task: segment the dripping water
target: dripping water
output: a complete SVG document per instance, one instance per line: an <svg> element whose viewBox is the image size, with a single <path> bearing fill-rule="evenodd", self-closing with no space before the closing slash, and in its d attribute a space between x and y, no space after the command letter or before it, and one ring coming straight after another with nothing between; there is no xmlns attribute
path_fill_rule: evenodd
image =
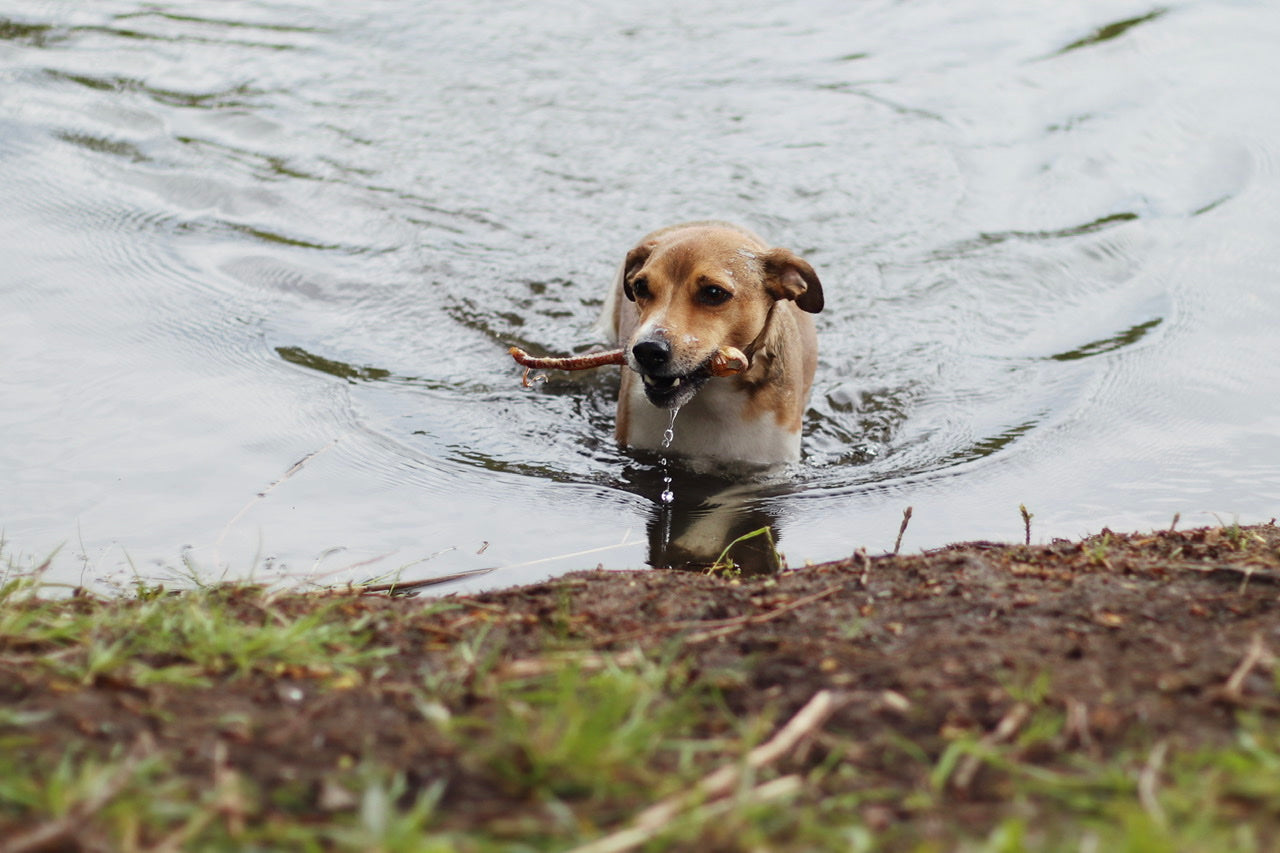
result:
<svg viewBox="0 0 1280 853"><path fill-rule="evenodd" d="M674 493L671 488L672 480L668 468L668 461L665 456L661 460L664 488L660 495L660 502L668 506L674 501ZM674 424L679 411L679 406L671 410L669 426L664 432L662 446L664 450L669 449L674 439Z"/></svg>
<svg viewBox="0 0 1280 853"><path fill-rule="evenodd" d="M662 473L663 489L659 496L659 500L662 507L661 514L661 553L665 553L670 541L672 518L672 506L675 497L672 487L672 479L669 469L669 462L665 455L660 458L660 464ZM674 439L674 425L680 407L675 407L671 411L669 424L663 435L662 447L664 451L669 449Z"/></svg>

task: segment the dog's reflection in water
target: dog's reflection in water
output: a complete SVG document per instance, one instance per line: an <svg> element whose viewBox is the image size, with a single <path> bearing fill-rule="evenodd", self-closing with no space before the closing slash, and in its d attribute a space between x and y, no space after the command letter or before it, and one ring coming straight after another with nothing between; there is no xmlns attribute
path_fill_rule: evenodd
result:
<svg viewBox="0 0 1280 853"><path fill-rule="evenodd" d="M769 490L754 484L736 483L720 478L679 470L671 471L673 499L665 504L657 498L663 487L663 472L660 468L632 472L632 487L637 493L654 497L646 522L649 547L648 563L653 567L695 571L705 571L712 568L734 570L751 575L771 574L782 569L776 547L778 538L778 515L769 508Z"/></svg>

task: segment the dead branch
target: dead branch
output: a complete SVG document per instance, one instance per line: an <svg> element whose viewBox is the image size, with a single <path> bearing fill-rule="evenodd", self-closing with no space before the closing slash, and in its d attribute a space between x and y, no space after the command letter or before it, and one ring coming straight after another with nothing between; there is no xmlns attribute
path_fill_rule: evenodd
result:
<svg viewBox="0 0 1280 853"><path fill-rule="evenodd" d="M748 625L763 623L832 595L843 588L843 583L837 583L823 590L796 599L784 605L762 614L745 615L722 620L718 623L701 623L714 626L684 638L684 643L691 645L728 635Z"/></svg>
<svg viewBox="0 0 1280 853"><path fill-rule="evenodd" d="M1243 689L1245 680L1258 665L1271 662L1275 658L1265 647L1260 633L1255 633L1241 660L1222 687L1216 691L1216 698L1231 704L1243 704L1246 700Z"/></svg>
<svg viewBox="0 0 1280 853"><path fill-rule="evenodd" d="M1222 575L1242 576L1242 587L1253 580L1270 584L1280 584L1280 571L1250 566L1237 566L1228 564L1208 565L1195 565L1175 563L1170 563L1169 568L1201 574L1209 576Z"/></svg>
<svg viewBox="0 0 1280 853"><path fill-rule="evenodd" d="M526 387L531 387L533 380L528 377L532 369L550 369L574 371L606 366L627 364L626 351L619 349L562 357L534 357L520 347L512 346L508 351L515 361L526 368L521 383ZM740 350L733 347L721 347L712 356L707 367L712 376L721 377L741 373L749 368L751 360Z"/></svg>
<svg viewBox="0 0 1280 853"><path fill-rule="evenodd" d="M893 551L893 555L898 555L901 547L902 540L913 512L913 507L909 506L903 511L903 518L898 533Z"/></svg>
<svg viewBox="0 0 1280 853"><path fill-rule="evenodd" d="M1009 710L992 731L981 739L980 745L986 749L1011 739L1030 716L1030 707L1024 703L1017 703ZM977 754L971 753L965 755L961 760L952 781L953 786L960 791L967 791L981 764L981 757Z"/></svg>
<svg viewBox="0 0 1280 853"><path fill-rule="evenodd" d="M395 594L452 582L458 580L489 573L495 571L497 567L484 568L468 570L438 577L409 581L400 581L382 584L358 585L352 587L352 591L362 595L388 592Z"/></svg>
<svg viewBox="0 0 1280 853"><path fill-rule="evenodd" d="M1143 769L1139 775L1137 787L1138 798L1141 805L1158 827L1166 826L1166 816L1158 800L1158 789L1159 777L1168 747L1167 741L1162 740L1153 748Z"/></svg>
<svg viewBox="0 0 1280 853"><path fill-rule="evenodd" d="M820 690L769 740L752 750L743 762L724 766L705 777L689 789L664 799L639 814L629 827L577 848L572 853L622 853L646 842L667 828L678 815L696 805L724 796L738 786L745 771L759 769L775 762L792 750L801 739L819 729L834 710L837 702L830 690ZM768 787L782 788L784 793L796 790L799 784L798 777L787 776L751 790L758 795L770 790L773 796L781 795ZM796 781L784 783L788 778Z"/></svg>
<svg viewBox="0 0 1280 853"><path fill-rule="evenodd" d="M139 765L151 752L154 746L148 735L139 739L130 749L120 764L103 784L89 796L73 804L64 816L55 820L50 821L16 837L9 838L4 849L7 853L33 853L67 846L76 847L76 837L82 828L99 812L108 805L134 780Z"/></svg>

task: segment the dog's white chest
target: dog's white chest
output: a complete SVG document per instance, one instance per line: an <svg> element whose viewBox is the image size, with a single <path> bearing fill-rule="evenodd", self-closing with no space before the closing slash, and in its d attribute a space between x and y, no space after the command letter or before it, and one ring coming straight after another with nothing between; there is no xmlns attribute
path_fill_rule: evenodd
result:
<svg viewBox="0 0 1280 853"><path fill-rule="evenodd" d="M646 398L640 381L628 382L629 406L628 444L647 449L662 450L665 432L669 427L673 429L673 439L669 448L674 453L689 456L767 464L797 461L800 457L801 436L799 430L789 431L780 425L774 413L760 410L752 411L748 395L729 378L710 380L678 413L673 428L670 410L655 406Z"/></svg>

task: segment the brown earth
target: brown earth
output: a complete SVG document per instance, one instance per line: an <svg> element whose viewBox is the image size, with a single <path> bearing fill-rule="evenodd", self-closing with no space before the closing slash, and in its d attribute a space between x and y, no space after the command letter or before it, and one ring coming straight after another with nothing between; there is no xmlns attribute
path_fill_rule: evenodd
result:
<svg viewBox="0 0 1280 853"><path fill-rule="evenodd" d="M730 578L678 572L583 572L532 586L452 599L453 609L431 613L422 598L352 597L342 605L352 618L373 615L374 642L395 647L378 674L355 689L321 689L314 678L254 674L208 688L98 684L70 691L35 670L5 673L0 699L12 709L54 712L41 731L50 743L89 739L105 748L147 735L193 777L207 779L226 763L267 791L287 785L317 810L336 806L325 783L333 767L369 758L405 771L410 793L442 778L445 822L461 828L534 816L542 806L471 760L454 743L432 740L406 690L468 642L499 676L533 666L548 652L674 655L690 674L737 673L720 680L724 700L737 715L768 711L783 721L821 690L832 689L838 704L818 736L783 760L780 770L801 771L836 757L858 767L857 789L915 790L957 731L1005 741L1025 720L1026 702L1041 702L1065 715L1062 732L1020 759L1048 766L1166 740L1186 749L1225 744L1236 733L1239 708L1268 717L1280 712L1269 649L1280 649L1280 528L1271 525L1100 536L1029 547L969 542L918 555L856 556L763 578ZM1004 792L999 774L970 767L950 795L948 819L989 827ZM905 801L866 805L862 818L872 827L930 818ZM481 695L463 691L457 713L486 714ZM312 606L307 596L285 596L273 605L285 613ZM904 741L924 751L921 762L903 759Z"/></svg>

